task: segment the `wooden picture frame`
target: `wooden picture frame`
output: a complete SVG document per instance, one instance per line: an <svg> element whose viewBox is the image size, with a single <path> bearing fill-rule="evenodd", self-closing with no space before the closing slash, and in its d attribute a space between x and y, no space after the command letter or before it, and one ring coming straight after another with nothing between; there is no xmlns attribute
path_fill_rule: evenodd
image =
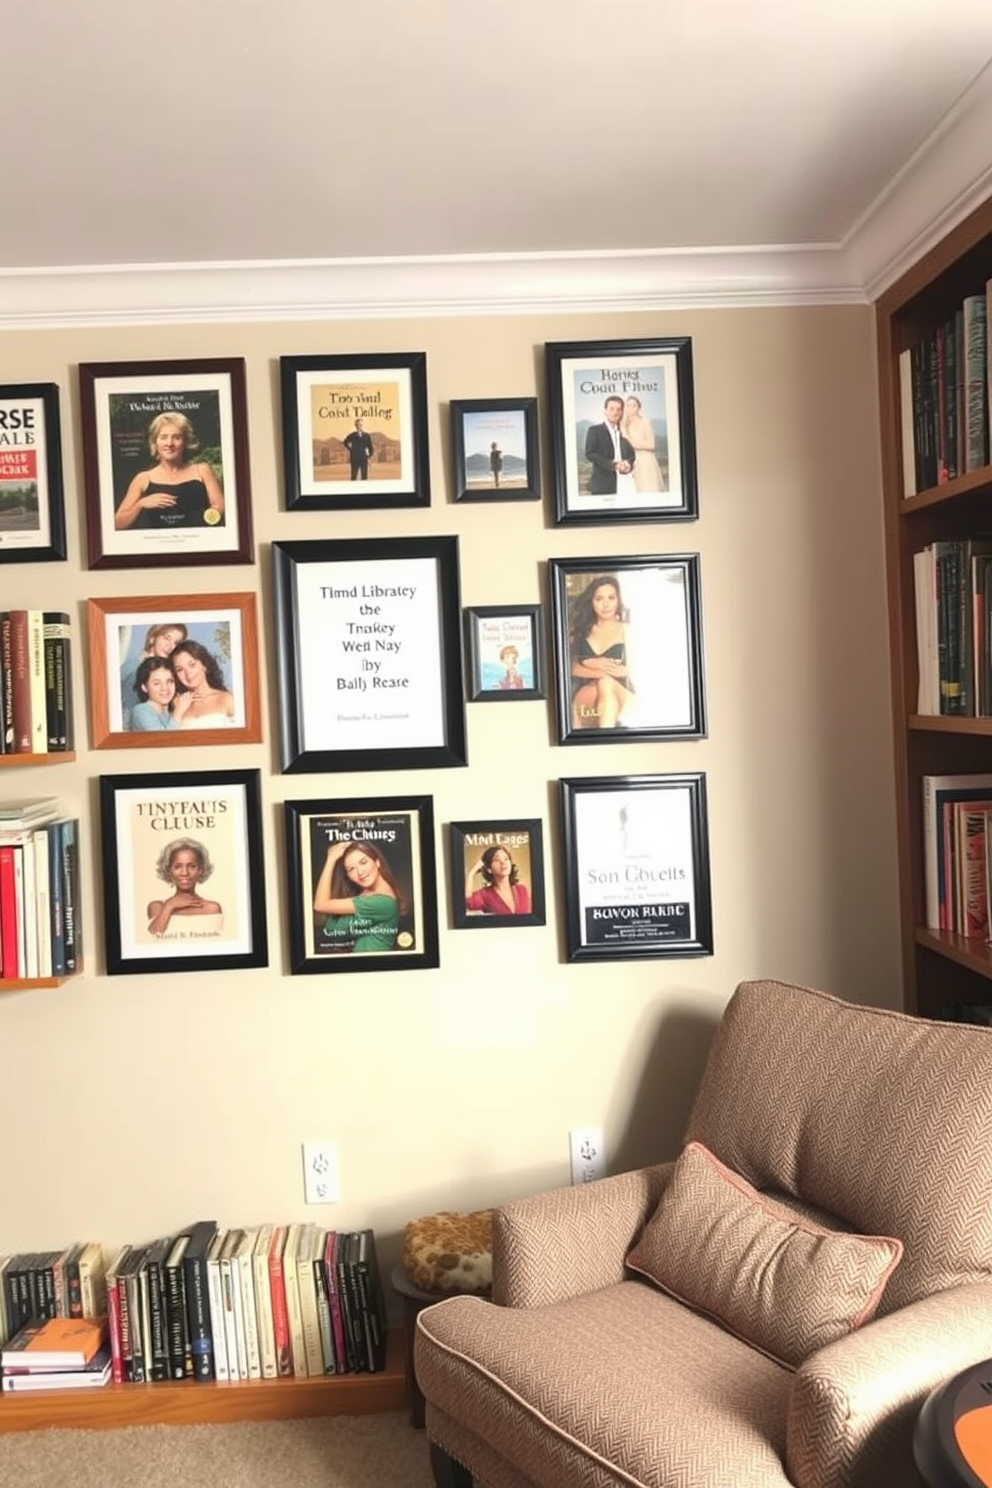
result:
<svg viewBox="0 0 992 1488"><path fill-rule="evenodd" d="M60 393L56 383L0 385L0 563L64 561L67 556L60 421Z"/></svg>
<svg viewBox="0 0 992 1488"><path fill-rule="evenodd" d="M89 568L94 569L195 566L251 563L254 559L248 445L245 361L237 358L80 364L79 376Z"/></svg>
<svg viewBox="0 0 992 1488"><path fill-rule="evenodd" d="M297 800L284 802L289 890L291 974L359 972L435 968L440 964L432 798L427 796Z"/></svg>
<svg viewBox="0 0 992 1488"><path fill-rule="evenodd" d="M426 358L425 352L284 356L280 360L285 505L288 510L339 510L430 506L427 409Z"/></svg>
<svg viewBox="0 0 992 1488"><path fill-rule="evenodd" d="M545 350L554 473L554 512L556 525L687 521L698 517L697 472L691 337L685 336L592 342L546 343Z"/></svg>
<svg viewBox="0 0 992 1488"><path fill-rule="evenodd" d="M461 502L538 500L541 495L536 397L464 400L450 401L454 501Z"/></svg>
<svg viewBox="0 0 992 1488"><path fill-rule="evenodd" d="M286 542L273 543L280 723L281 770L287 773L457 766L466 764L466 722L462 683L457 536Z"/></svg>
<svg viewBox="0 0 992 1488"><path fill-rule="evenodd" d="M706 732L698 553L550 559L549 570L552 608L558 743L574 744L701 738Z"/></svg>
<svg viewBox="0 0 992 1488"><path fill-rule="evenodd" d="M90 668L90 719L92 747L99 749L225 745L260 742L262 736L259 686L256 596L250 592L225 594L113 597L87 601Z"/></svg>
<svg viewBox="0 0 992 1488"><path fill-rule="evenodd" d="M258 770L221 770L99 776L102 847L103 912L108 975L244 969L268 965L260 778Z"/></svg>
<svg viewBox="0 0 992 1488"><path fill-rule="evenodd" d="M467 699L472 702L503 702L541 699L545 697L542 606L535 604L469 606L464 610L465 630Z"/></svg>
<svg viewBox="0 0 992 1488"><path fill-rule="evenodd" d="M696 957L713 954L713 938L705 774L700 773L639 775L559 780L564 873L566 953L569 961Z"/></svg>
<svg viewBox="0 0 992 1488"><path fill-rule="evenodd" d="M450 822L452 924L455 929L516 928L546 924L542 824L539 818Z"/></svg>

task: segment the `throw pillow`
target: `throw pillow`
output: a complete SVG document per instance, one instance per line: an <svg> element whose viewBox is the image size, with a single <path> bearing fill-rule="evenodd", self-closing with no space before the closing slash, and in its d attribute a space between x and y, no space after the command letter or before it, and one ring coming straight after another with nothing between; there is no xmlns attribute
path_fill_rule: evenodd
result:
<svg viewBox="0 0 992 1488"><path fill-rule="evenodd" d="M628 1266L672 1296L716 1321L760 1351L788 1367L796 1367L813 1352L859 1327L874 1314L887 1281L903 1254L900 1240L824 1229L777 1204L717 1160L702 1144L692 1142L683 1151L655 1212L627 1259Z"/></svg>

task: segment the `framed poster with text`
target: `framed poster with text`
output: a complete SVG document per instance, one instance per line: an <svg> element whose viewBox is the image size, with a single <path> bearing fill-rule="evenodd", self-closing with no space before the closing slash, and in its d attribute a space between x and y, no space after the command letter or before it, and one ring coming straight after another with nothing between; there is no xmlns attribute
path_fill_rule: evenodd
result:
<svg viewBox="0 0 992 1488"><path fill-rule="evenodd" d="M65 560L66 542L58 385L52 384L0 385L0 563Z"/></svg>

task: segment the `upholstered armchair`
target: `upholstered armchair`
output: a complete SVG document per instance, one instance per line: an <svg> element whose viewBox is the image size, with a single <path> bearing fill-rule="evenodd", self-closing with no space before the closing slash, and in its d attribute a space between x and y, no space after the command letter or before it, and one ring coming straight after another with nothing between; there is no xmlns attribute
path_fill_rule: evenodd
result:
<svg viewBox="0 0 992 1488"><path fill-rule="evenodd" d="M911 1444L918 1409L934 1385L992 1353L992 1030L921 1020L772 981L740 985L717 1028L678 1161L509 1203L494 1213L494 1298L453 1297L421 1312L414 1350L437 1482L453 1488L876 1488L905 1488L916 1481Z"/></svg>

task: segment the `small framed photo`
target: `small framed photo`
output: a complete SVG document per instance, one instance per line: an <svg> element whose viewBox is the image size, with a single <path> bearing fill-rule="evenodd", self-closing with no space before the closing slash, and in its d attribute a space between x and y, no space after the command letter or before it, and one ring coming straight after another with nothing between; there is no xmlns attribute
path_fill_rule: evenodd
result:
<svg viewBox="0 0 992 1488"><path fill-rule="evenodd" d="M467 672L467 695L470 702L485 702L540 699L545 697L542 652L542 611L540 605L468 606L465 612Z"/></svg>
<svg viewBox="0 0 992 1488"><path fill-rule="evenodd" d="M580 343L549 343L545 346L554 470L555 518L558 525L573 523L599 524L692 520L698 516L692 353L689 336Z"/></svg>
<svg viewBox="0 0 992 1488"><path fill-rule="evenodd" d="M60 423L59 390L56 384L0 385L0 563L66 560L66 540Z"/></svg>
<svg viewBox="0 0 992 1488"><path fill-rule="evenodd" d="M620 742L634 738L659 740L703 737L706 733L702 653L698 554L666 555L549 560L553 620L558 742L562 744Z"/></svg>
<svg viewBox="0 0 992 1488"><path fill-rule="evenodd" d="M259 742L261 738L256 601L254 593L119 597L88 600L90 671L91 734L93 748L178 747Z"/></svg>
<svg viewBox="0 0 992 1488"><path fill-rule="evenodd" d="M479 400L452 400L450 404L451 419L455 501L492 501L539 500L541 495L537 427L537 399L533 397Z"/></svg>
<svg viewBox="0 0 992 1488"><path fill-rule="evenodd" d="M280 359L285 501L288 510L339 510L430 506L427 418L426 353L287 356Z"/></svg>
<svg viewBox="0 0 992 1488"><path fill-rule="evenodd" d="M432 799L428 796L386 798L290 801L284 802L289 877L291 973L298 974L437 968L439 963L436 883Z"/></svg>
<svg viewBox="0 0 992 1488"><path fill-rule="evenodd" d="M266 967L267 938L259 771L253 769L103 776L99 777L107 973L111 975Z"/></svg>
<svg viewBox="0 0 992 1488"><path fill-rule="evenodd" d="M454 929L512 927L546 924L543 860L542 825L539 819L451 822L450 826L452 911Z"/></svg>
<svg viewBox="0 0 992 1488"><path fill-rule="evenodd" d="M444 767L466 765L466 726L462 676L457 536L284 542L273 543L280 710L281 769L285 773Z"/></svg>
<svg viewBox="0 0 992 1488"><path fill-rule="evenodd" d="M559 780L564 862L567 955L568 961L692 957L713 954L713 941L705 774L684 774L627 776Z"/></svg>
<svg viewBox="0 0 992 1488"><path fill-rule="evenodd" d="M89 568L106 569L251 563L253 557L244 360L232 358L80 365L79 372Z"/></svg>

